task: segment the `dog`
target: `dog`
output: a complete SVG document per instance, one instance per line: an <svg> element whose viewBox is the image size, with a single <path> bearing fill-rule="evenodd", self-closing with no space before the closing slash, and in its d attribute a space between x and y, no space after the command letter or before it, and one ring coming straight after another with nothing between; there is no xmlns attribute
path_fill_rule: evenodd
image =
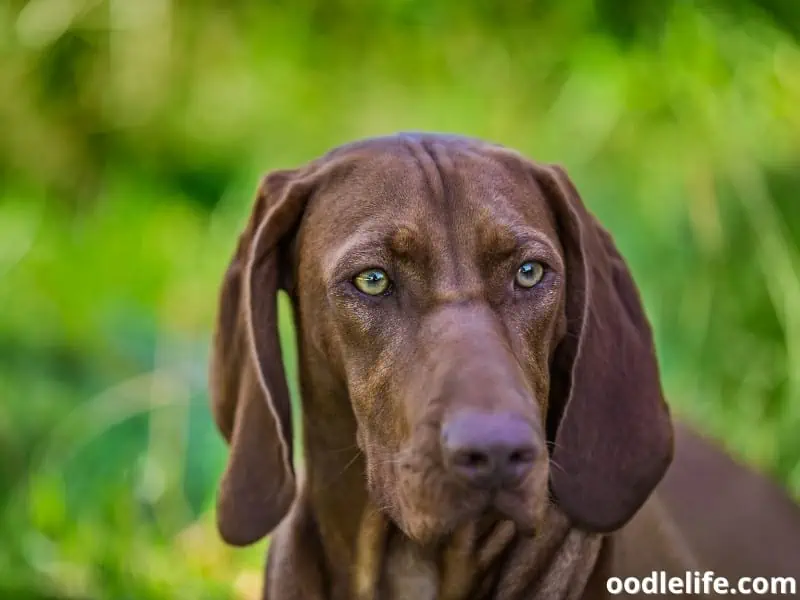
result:
<svg viewBox="0 0 800 600"><path fill-rule="evenodd" d="M727 457L712 443L673 419L663 395L651 330L634 281L612 238L590 213L562 167L534 162L505 147L476 139L436 134L400 134L348 143L299 168L274 171L264 178L222 285L209 375L214 419L231 448L218 494L217 521L222 539L235 546L249 545L272 533L265 573L264 600L496 600L608 598L626 579L660 573L686 579L708 570L720 577L800 577L800 509L779 486ZM298 344L303 423L293 423L277 327L277 297L282 289L292 302ZM302 429L303 468L295 470L294 430ZM653 597L638 589L631 596Z"/></svg>

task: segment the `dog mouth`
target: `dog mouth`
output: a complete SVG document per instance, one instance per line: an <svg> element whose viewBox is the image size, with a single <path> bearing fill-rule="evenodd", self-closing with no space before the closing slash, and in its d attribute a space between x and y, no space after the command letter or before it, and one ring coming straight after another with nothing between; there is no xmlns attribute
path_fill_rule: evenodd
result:
<svg viewBox="0 0 800 600"><path fill-rule="evenodd" d="M426 454L417 452L406 452L391 462L392 476L391 480L396 482L394 502L380 502L385 506L389 505L388 515L410 538L422 540L432 540L444 536L470 523L482 521L496 522L500 521L511 522L520 535L529 536L541 528L541 524L549 498L547 490L547 463L537 463L528 474L518 481L474 484L445 471L441 464L419 460ZM384 485L375 489L387 493Z"/></svg>
<svg viewBox="0 0 800 600"><path fill-rule="evenodd" d="M489 510L496 513L505 520L511 521L522 535L533 535L540 524L542 510L536 505L544 503L538 502L532 502L531 499L522 498L518 495L504 490L501 490L494 494L491 500Z"/></svg>
<svg viewBox="0 0 800 600"><path fill-rule="evenodd" d="M534 499L518 490L497 489L495 490L475 490L461 494L462 500L454 506L451 515L457 515L452 520L450 528L458 528L470 522L492 522L507 521L512 523L520 535L531 536L540 528L546 502L546 498Z"/></svg>
<svg viewBox="0 0 800 600"><path fill-rule="evenodd" d="M547 482L549 471L547 463L539 461L524 478L510 485L498 485L476 487L459 482L450 491L452 492L451 501L455 500L458 507L455 511L462 522L487 518L508 521L514 524L519 533L526 536L534 534L536 530L541 528L550 499Z"/></svg>

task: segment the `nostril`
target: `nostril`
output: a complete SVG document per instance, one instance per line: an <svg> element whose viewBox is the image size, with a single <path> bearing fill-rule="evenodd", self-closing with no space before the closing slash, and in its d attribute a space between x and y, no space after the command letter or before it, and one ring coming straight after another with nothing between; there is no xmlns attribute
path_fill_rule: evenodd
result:
<svg viewBox="0 0 800 600"><path fill-rule="evenodd" d="M497 414L474 413L470 411L455 416L443 425L441 441L445 465L456 475L474 485L491 487L514 484L528 473L537 458L535 433L531 426L516 415L503 413Z"/></svg>
<svg viewBox="0 0 800 600"><path fill-rule="evenodd" d="M534 462L535 454L532 448L531 449L519 450L513 450L509 456L508 462L513 466L522 466L529 463Z"/></svg>
<svg viewBox="0 0 800 600"><path fill-rule="evenodd" d="M490 456L486 453L475 450L464 450L453 454L451 462L454 466L474 470L480 470L490 468L491 464Z"/></svg>

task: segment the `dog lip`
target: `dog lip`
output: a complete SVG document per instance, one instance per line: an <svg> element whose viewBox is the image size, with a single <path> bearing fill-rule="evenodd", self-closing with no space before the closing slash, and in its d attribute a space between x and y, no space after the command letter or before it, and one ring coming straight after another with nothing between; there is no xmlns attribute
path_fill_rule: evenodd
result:
<svg viewBox="0 0 800 600"><path fill-rule="evenodd" d="M532 515L527 508L528 502L522 497L502 491L493 493L480 503L474 503L469 510L464 510L455 524L459 526L467 522L488 518L492 521L506 521L512 523L519 535L526 537L534 537L541 525L540 520Z"/></svg>
<svg viewBox="0 0 800 600"><path fill-rule="evenodd" d="M537 516L530 509L530 504L533 500L522 495L513 493L505 490L501 490L494 495L491 502L491 507L504 517L513 522L520 532L527 535L532 535L539 524Z"/></svg>

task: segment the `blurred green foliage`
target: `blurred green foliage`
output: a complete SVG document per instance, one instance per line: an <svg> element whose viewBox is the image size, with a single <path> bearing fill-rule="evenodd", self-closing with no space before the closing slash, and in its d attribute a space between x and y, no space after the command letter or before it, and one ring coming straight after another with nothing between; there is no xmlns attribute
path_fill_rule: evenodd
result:
<svg viewBox="0 0 800 600"><path fill-rule="evenodd" d="M208 341L220 277L248 211L258 176L270 168L294 166L347 139L402 130L438 130L485 137L568 167L588 203L615 235L637 278L656 332L665 387L676 410L800 493L800 199L800 6L791 0L662 2L657 10L635 0L587 0L492 3L332 0L221 3L160 0L13 0L0 4L0 421L0 598L184 599L256 598L264 545L236 552L219 543L213 525L214 488L226 451L210 420L205 384ZM294 368L290 321L282 320L290 366Z"/></svg>

